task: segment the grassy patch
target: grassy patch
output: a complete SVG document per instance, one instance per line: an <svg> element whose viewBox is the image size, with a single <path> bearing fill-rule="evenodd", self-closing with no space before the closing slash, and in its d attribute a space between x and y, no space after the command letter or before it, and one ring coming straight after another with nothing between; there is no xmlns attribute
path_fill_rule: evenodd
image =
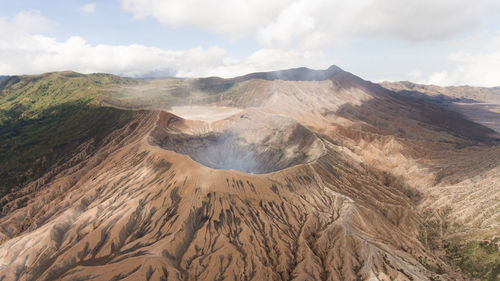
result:
<svg viewBox="0 0 500 281"><path fill-rule="evenodd" d="M467 273L472 277L487 281L496 281L500 280L500 254L498 244L500 238L489 241L475 241L463 242L456 239L445 244L446 253L451 260L461 268L463 272Z"/></svg>
<svg viewBox="0 0 500 281"><path fill-rule="evenodd" d="M427 211L423 213L423 221L418 237L423 245L434 251L444 251L447 259L459 268L467 275L475 279L486 281L500 281L500 255L499 246L500 238L496 238L491 240L481 240L470 238L449 238L451 233L460 228L458 224L451 224L450 214L451 208L444 208L435 212Z"/></svg>
<svg viewBox="0 0 500 281"><path fill-rule="evenodd" d="M93 139L93 145L98 145L101 140L113 130L122 126L132 119L134 112L95 106L94 101L97 96L111 86L121 83L126 83L126 80L110 75L100 74L86 75L70 72L64 72L30 76L10 77L0 82L0 196L7 194L14 188L21 187L28 182L37 179L49 170L52 166L62 163L70 158L80 144Z"/></svg>
<svg viewBox="0 0 500 281"><path fill-rule="evenodd" d="M129 84L135 82L115 76L106 74L98 74L84 75L72 72L57 72L33 76L13 76L3 80L0 83L0 125L4 122L10 119L29 118L36 118L47 109L54 106L67 103L80 101L91 102L99 95L107 94L110 89L117 86Z"/></svg>
<svg viewBox="0 0 500 281"><path fill-rule="evenodd" d="M120 110L111 108L97 107L81 101L68 103L49 108L40 113L37 118L29 119L10 119L0 126L0 196L8 193L10 189L21 186L28 182L41 176L49 170L49 168L68 159L79 145L91 139L95 140L94 145L98 145L101 140L111 131L123 125L133 117L133 112Z"/></svg>

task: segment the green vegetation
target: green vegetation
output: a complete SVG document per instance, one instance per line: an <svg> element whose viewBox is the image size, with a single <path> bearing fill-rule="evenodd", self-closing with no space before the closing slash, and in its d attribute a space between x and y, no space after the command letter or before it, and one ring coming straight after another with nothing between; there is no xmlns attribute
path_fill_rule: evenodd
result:
<svg viewBox="0 0 500 281"><path fill-rule="evenodd" d="M47 108L70 102L83 101L90 103L100 95L106 95L114 87L134 83L134 81L123 79L116 76L105 74L98 74L84 75L72 72L58 72L32 76L16 76L10 77L0 82L0 125L8 119L29 118L35 118Z"/></svg>
<svg viewBox="0 0 500 281"><path fill-rule="evenodd" d="M472 277L487 281L496 281L500 280L500 253L499 248L500 238L497 238L491 241L475 241L463 242L456 240L454 240L444 245L448 256L456 264L461 268L461 270L471 275Z"/></svg>
<svg viewBox="0 0 500 281"><path fill-rule="evenodd" d="M217 92L217 88L213 89L209 88L204 84L200 84L197 79L181 79L171 78L173 79L159 80L134 81L135 85L127 85L113 90L110 94L111 99L108 99L104 102L118 107L131 108L142 108L161 107L166 108L177 105L204 104L220 101L222 92Z"/></svg>
<svg viewBox="0 0 500 281"><path fill-rule="evenodd" d="M418 238L422 244L432 250L437 250L442 248L444 236L450 231L450 216L452 209L448 207L440 210L434 211L427 210L423 212L423 216L424 220L421 226L419 233Z"/></svg>
<svg viewBox="0 0 500 281"><path fill-rule="evenodd" d="M14 188L21 187L28 182L37 179L55 165L62 163L74 154L78 146L87 141L93 140L92 145L97 146L111 131L124 125L133 117L134 112L96 106L95 99L112 86L129 82L116 76L100 74L85 75L69 72L62 73L53 73L36 76L11 77L0 82L0 196L4 195Z"/></svg>
<svg viewBox="0 0 500 281"><path fill-rule="evenodd" d="M105 100L105 103L118 107L139 109L148 108L167 108L174 106L197 104L224 103L233 106L250 106L259 104L263 98L259 91L253 91L251 95L241 95L250 87L254 87L251 81L233 82L219 78L186 79L172 78L171 79L157 80L133 81L135 83L113 89L109 94L109 99Z"/></svg>
<svg viewBox="0 0 500 281"><path fill-rule="evenodd" d="M450 216L451 208L445 208L436 212L427 211L423 212L424 221L418 237L423 245L434 251L442 250L446 253L446 257L451 261L465 273L473 278L485 281L500 281L500 252L499 248L500 242L500 238L488 240L479 240L476 238L457 237L449 238L456 228L461 228L457 223L452 228Z"/></svg>

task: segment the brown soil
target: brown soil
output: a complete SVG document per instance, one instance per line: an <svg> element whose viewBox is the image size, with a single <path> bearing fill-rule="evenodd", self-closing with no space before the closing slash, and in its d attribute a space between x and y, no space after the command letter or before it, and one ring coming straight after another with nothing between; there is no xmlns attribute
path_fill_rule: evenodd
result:
<svg viewBox="0 0 500 281"><path fill-rule="evenodd" d="M83 143L79 154L67 166L30 184L9 198L0 218L0 280L11 280L432 280L468 280L444 256L442 251L429 248L419 237L424 220L422 210L436 210L449 204L453 207L452 218L465 220L470 229L487 229L498 234L498 215L493 212L499 205L489 197L498 196L499 147L490 130L428 101L409 99L348 74L336 71L333 79L321 81L246 80L235 114L213 119L191 120L163 111L152 111L142 114L128 125L108 136L97 152L87 153ZM248 85L255 85L264 98L257 103L248 96L254 89ZM475 212L481 212L481 221L466 221ZM463 204L469 204L462 218L458 212ZM231 101L221 99L218 105L231 106Z"/></svg>

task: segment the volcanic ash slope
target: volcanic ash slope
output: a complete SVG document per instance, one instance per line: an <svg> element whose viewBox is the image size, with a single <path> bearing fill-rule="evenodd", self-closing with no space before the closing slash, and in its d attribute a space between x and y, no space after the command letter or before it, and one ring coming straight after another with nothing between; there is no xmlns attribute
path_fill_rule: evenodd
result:
<svg viewBox="0 0 500 281"><path fill-rule="evenodd" d="M143 111L125 126L109 135L95 153L86 153L84 143L72 160L72 166L55 175L46 176L18 191L16 198L3 207L0 222L0 279L7 280L428 280L437 274L448 280L460 280L461 276L435 252L427 248L417 239L421 222L411 188L399 183L393 175L408 170L415 178L415 183L431 185L435 179L427 162L427 152L472 143L471 131L484 135L490 132L476 124L464 131L460 119L442 124L437 121L456 115L429 104L398 97L378 86L333 68L334 78L317 81L297 81L253 79L241 83L258 83L262 98L258 101L248 99L249 88L239 95L240 101L220 101L221 105L232 106L235 111L214 120L189 120L165 111Z"/></svg>
<svg viewBox="0 0 500 281"><path fill-rule="evenodd" d="M155 112L143 116L114 136L99 152L76 168L67 170L41 189L34 189L22 199L30 202L26 207L17 209L1 220L3 232L22 234L4 242L1 247L0 263L7 280L73 280L78 279L109 280L120 277L130 280L211 280L226 279L270 280L292 279L299 280L350 280L380 276L423 278L425 271L413 257L417 253L433 261L420 247L414 247L415 217L407 208L408 200L396 190L381 185L359 166L327 146L319 158L307 164L301 164L270 174L255 175L225 170L214 170L201 165L187 157L152 144L150 133L160 129L167 114ZM376 212L383 206L387 213Z"/></svg>

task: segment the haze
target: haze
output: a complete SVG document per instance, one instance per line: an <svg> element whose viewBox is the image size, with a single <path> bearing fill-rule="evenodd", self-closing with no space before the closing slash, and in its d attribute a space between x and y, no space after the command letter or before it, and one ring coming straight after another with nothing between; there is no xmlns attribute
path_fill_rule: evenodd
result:
<svg viewBox="0 0 500 281"><path fill-rule="evenodd" d="M427 84L448 85L498 86L500 74L500 2L493 0L467 1L463 0L417 1L362 0L354 2L318 0L236 1L165 0L51 1L24 0L20 1L2 1L0 18L0 75L33 74L52 71L71 70L84 73L101 72L130 77L202 77L211 76L232 77L258 71L265 71L304 66L320 70L334 64L372 81L405 80Z"/></svg>
<svg viewBox="0 0 500 281"><path fill-rule="evenodd" d="M500 281L500 18L500 2L496 0L463 1L319 0L119 0L97 1L85 0L49 1L19 0L0 3L0 281L216 281Z"/></svg>

